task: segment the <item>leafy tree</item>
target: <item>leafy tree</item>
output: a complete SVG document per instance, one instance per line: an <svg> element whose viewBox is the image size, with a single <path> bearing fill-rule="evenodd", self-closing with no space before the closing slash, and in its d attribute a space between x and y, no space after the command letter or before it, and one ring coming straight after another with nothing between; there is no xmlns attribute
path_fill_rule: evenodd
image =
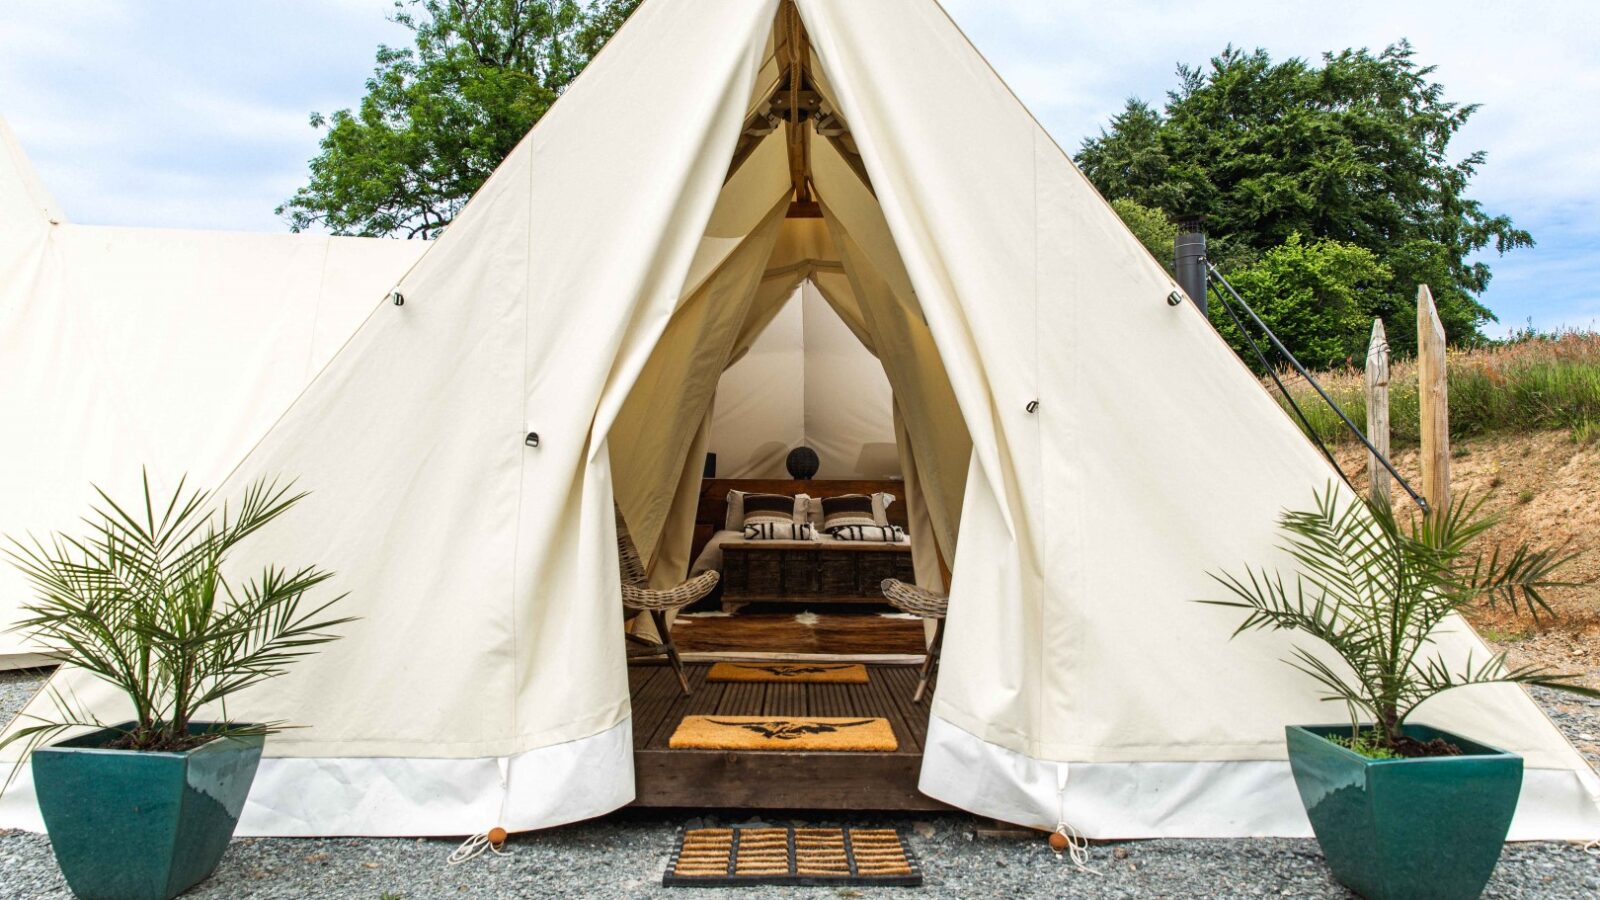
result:
<svg viewBox="0 0 1600 900"><path fill-rule="evenodd" d="M319 155L311 161L309 182L276 210L296 232L319 225L336 234L432 238L442 231L507 154L538 121L640 0L592 0L586 8L576 0L396 0L392 20L412 31L414 47L379 47L366 95L357 108L310 115L313 127L325 130Z"/></svg>
<svg viewBox="0 0 1600 900"><path fill-rule="evenodd" d="M1131 199L1121 198L1110 202L1113 209L1145 248L1171 273L1173 266L1174 244L1178 228L1163 211L1145 206Z"/></svg>
<svg viewBox="0 0 1600 900"><path fill-rule="evenodd" d="M1258 262L1233 271L1228 280L1305 365L1324 368L1364 358L1372 318L1382 312L1374 303L1384 298L1393 279L1391 270L1366 248L1334 240L1303 241L1299 234L1291 234L1283 244L1266 252ZM1221 335L1254 367L1260 368L1222 304L1213 302L1209 313ZM1263 338L1252 328L1251 335L1265 348Z"/></svg>
<svg viewBox="0 0 1600 900"><path fill-rule="evenodd" d="M1446 101L1430 67L1418 66L1411 46L1403 41L1375 55L1364 49L1324 55L1320 68L1297 58L1275 64L1264 50L1226 49L1205 68L1179 66L1179 87L1169 94L1163 111L1133 99L1099 136L1085 140L1076 159L1087 175L1106 196L1176 213L1203 216L1209 235L1237 251L1268 252L1298 233L1305 241L1332 240L1369 250L1394 276L1372 308L1396 313L1413 305L1416 283L1430 283L1451 341L1480 342L1480 327L1495 317L1477 299L1490 281L1490 267L1473 256L1489 246L1502 253L1534 242L1505 215L1490 215L1464 192L1486 157L1475 151L1452 163L1448 145L1478 107ZM1412 349L1415 329L1390 328L1397 349Z"/></svg>

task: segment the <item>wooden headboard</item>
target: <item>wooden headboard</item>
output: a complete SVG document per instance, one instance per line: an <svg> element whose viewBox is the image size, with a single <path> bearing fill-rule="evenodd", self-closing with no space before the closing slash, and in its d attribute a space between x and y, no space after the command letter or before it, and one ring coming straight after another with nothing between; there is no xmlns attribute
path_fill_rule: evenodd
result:
<svg viewBox="0 0 1600 900"><path fill-rule="evenodd" d="M696 559L714 532L723 529L727 511L727 494L731 489L751 493L769 493L790 495L805 493L813 497L829 497L847 494L869 494L880 492L892 493L897 500L885 511L889 522L904 528L908 523L903 481L897 480L704 479L702 483L696 516L694 540L690 557L691 562Z"/></svg>

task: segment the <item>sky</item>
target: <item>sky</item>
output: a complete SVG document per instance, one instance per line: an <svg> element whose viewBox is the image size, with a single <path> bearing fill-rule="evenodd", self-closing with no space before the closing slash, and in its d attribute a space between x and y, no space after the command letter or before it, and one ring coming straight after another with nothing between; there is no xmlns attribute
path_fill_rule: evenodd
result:
<svg viewBox="0 0 1600 900"><path fill-rule="evenodd" d="M1488 258L1495 276L1483 300L1500 318L1491 335L1529 323L1541 329L1600 326L1600 50L1600 3L1593 0L1319 0L1211 0L943 0L955 20L1062 146L1073 153L1133 96L1159 103L1174 84L1177 63L1203 64L1225 46L1264 47L1276 58L1317 58L1324 50L1383 46L1408 37L1453 100L1483 105L1451 148L1456 155L1483 149L1489 157L1470 193L1492 213L1509 215L1539 241L1536 248ZM79 223L267 231L287 229L273 210L302 184L318 142L307 116L357 104L379 43L406 44L407 31L385 20L393 0L0 0L0 110L69 218Z"/></svg>

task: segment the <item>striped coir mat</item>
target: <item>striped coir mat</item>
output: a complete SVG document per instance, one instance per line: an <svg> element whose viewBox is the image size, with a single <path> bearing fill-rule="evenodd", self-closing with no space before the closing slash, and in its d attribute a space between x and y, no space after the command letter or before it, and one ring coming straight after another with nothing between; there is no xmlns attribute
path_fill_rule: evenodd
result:
<svg viewBox="0 0 1600 900"><path fill-rule="evenodd" d="M851 885L874 886L921 886L922 874L911 851L902 842L896 830L890 828L737 826L728 828L693 829L686 832L663 877L663 886L744 886L767 885L814 886Z"/></svg>
<svg viewBox="0 0 1600 900"><path fill-rule="evenodd" d="M827 683L867 684L869 679L866 667L861 664L837 663L777 662L720 662L713 665L707 676L707 682Z"/></svg>

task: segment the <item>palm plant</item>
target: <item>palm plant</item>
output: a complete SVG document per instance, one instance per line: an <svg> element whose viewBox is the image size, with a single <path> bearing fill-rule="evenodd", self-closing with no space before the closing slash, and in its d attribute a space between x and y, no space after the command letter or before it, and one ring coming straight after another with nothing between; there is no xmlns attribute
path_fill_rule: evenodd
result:
<svg viewBox="0 0 1600 900"><path fill-rule="evenodd" d="M115 686L131 701L134 717L126 726L108 726L52 685L48 690L56 716L29 714L34 723L14 730L0 747L24 740L28 750L75 726L114 727L122 732L109 747L136 750L183 750L220 735L270 734L284 726L281 722L233 723L226 721L226 698L275 675L316 646L338 638L327 630L352 620L325 615L343 595L302 610L304 596L333 575L311 566L292 570L269 565L252 579L232 583L223 571L229 553L243 541L285 513L307 495L262 479L248 486L235 507L213 508L209 491L186 492L181 480L168 502L157 503L145 475L142 511L131 512L96 487L102 503L94 508L85 537L54 534L49 541L12 539L8 554L36 589L36 598L24 607L26 617L16 626L68 667L81 669ZM215 702L223 721L193 729L201 712Z"/></svg>
<svg viewBox="0 0 1600 900"><path fill-rule="evenodd" d="M1300 646L1288 662L1320 683L1326 700L1345 704L1352 720L1352 742L1362 737L1360 719L1370 720L1378 746L1402 754L1410 747L1401 727L1420 703L1444 691L1475 684L1510 683L1555 687L1595 697L1600 693L1571 683L1577 675L1557 673L1542 667L1509 665L1503 652L1452 666L1436 651L1433 634L1450 616L1476 604L1504 604L1535 617L1552 612L1544 592L1565 585L1554 574L1573 557L1555 549L1535 549L1525 544L1508 551L1477 552L1472 545L1500 520L1482 511L1482 501L1463 497L1435 515L1413 515L1403 524L1388 503L1352 496L1345 501L1331 484L1308 511L1285 511L1279 523L1287 538L1283 548L1300 566L1292 581L1266 568L1211 575L1233 595L1233 599L1200 601L1249 611L1234 635L1253 630L1295 630L1322 641L1346 664L1343 671Z"/></svg>

